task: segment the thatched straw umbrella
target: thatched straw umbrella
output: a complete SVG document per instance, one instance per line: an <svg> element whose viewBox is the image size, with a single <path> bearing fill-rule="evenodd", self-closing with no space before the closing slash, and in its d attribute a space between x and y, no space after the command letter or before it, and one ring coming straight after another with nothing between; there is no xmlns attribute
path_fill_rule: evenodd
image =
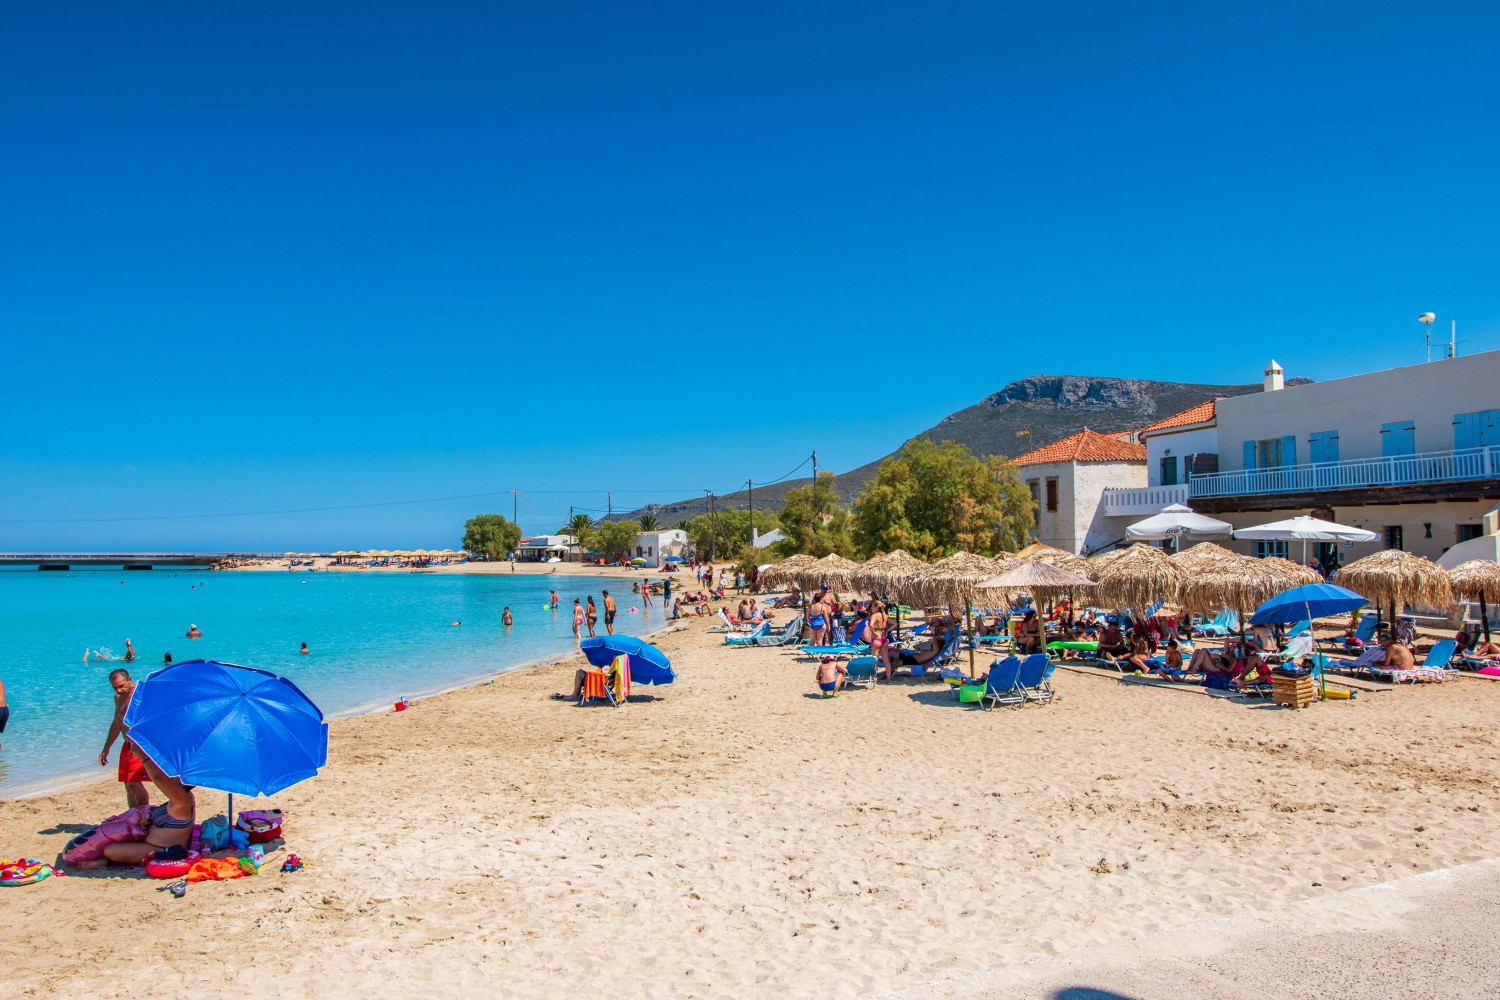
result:
<svg viewBox="0 0 1500 1000"><path fill-rule="evenodd" d="M965 607L965 615L969 636L969 653L971 677L974 673L974 637L972 608L973 602L986 592L994 593L993 588L981 588L980 583L994 576L1008 564L1019 563L1014 557L988 558L969 552L957 552L929 566L922 578L929 601L945 602L951 605L962 603Z"/></svg>
<svg viewBox="0 0 1500 1000"><path fill-rule="evenodd" d="M805 554L797 554L769 567L759 575L759 581L762 587L773 590L796 582L801 571L817 562L816 557Z"/></svg>
<svg viewBox="0 0 1500 1000"><path fill-rule="evenodd" d="M1034 543L1022 551L1028 553L1024 557L1027 561L1050 565L1064 570L1082 578L1095 579L1096 575L1088 559L1071 552L1039 543ZM1070 586L1066 590L1069 605L1068 624L1071 628L1073 618L1074 592L1075 588ZM1040 597L1045 600L1053 599L1057 591L1050 591L1045 588L1040 588L1032 593L1034 598Z"/></svg>
<svg viewBox="0 0 1500 1000"><path fill-rule="evenodd" d="M1325 582L1324 576L1307 566L1282 557L1272 556L1259 560L1281 585L1283 590L1303 585Z"/></svg>
<svg viewBox="0 0 1500 1000"><path fill-rule="evenodd" d="M1026 561L1046 564L1063 569L1077 576L1093 578L1090 560L1068 551L1037 543L1027 548L1033 551L1022 556Z"/></svg>
<svg viewBox="0 0 1500 1000"><path fill-rule="evenodd" d="M1279 584L1276 576L1265 560L1257 559L1208 543L1199 543L1169 559L1187 574L1179 592L1179 600L1187 612L1208 613L1220 608L1234 608L1240 623L1240 631L1243 638L1247 608L1254 608L1288 587Z"/></svg>
<svg viewBox="0 0 1500 1000"><path fill-rule="evenodd" d="M821 559L817 559L797 572L796 578L804 590L814 590L825 584L836 590L851 587L854 576L860 569L860 564L836 554L829 554Z"/></svg>
<svg viewBox="0 0 1500 1000"><path fill-rule="evenodd" d="M927 594L925 576L930 566L901 549L897 549L866 561L855 575L852 582L856 587L871 595L895 594L901 600L914 600L921 604ZM898 603L896 618L896 633L900 632L900 608Z"/></svg>
<svg viewBox="0 0 1500 1000"><path fill-rule="evenodd" d="M1455 595L1462 600L1478 600L1480 607L1481 621L1486 642L1490 642L1490 630L1488 616L1487 597L1500 593L1500 564L1485 560L1469 560L1447 571Z"/></svg>
<svg viewBox="0 0 1500 1000"><path fill-rule="evenodd" d="M1381 603L1390 605L1392 626L1396 623L1398 607L1408 604L1433 608L1448 608L1453 600L1452 588L1447 572L1434 562L1399 549L1387 549L1354 561L1333 573L1332 582L1365 595L1377 606L1377 625Z"/></svg>
<svg viewBox="0 0 1500 1000"><path fill-rule="evenodd" d="M1039 560L1025 559L1016 562L996 575L983 581L978 585L984 590L1014 591L1021 588L1031 592L1034 604L1039 610L1045 594L1073 588L1091 586L1094 582L1090 577L1075 573ZM1046 646L1045 627L1038 612L1038 628L1044 650ZM973 673L972 652L971 654L971 677Z"/></svg>
<svg viewBox="0 0 1500 1000"><path fill-rule="evenodd" d="M1138 543L1118 553L1107 553L1110 558L1096 557L1090 561L1097 574L1095 599L1112 607L1145 608L1153 598L1176 599L1187 574L1161 549Z"/></svg>

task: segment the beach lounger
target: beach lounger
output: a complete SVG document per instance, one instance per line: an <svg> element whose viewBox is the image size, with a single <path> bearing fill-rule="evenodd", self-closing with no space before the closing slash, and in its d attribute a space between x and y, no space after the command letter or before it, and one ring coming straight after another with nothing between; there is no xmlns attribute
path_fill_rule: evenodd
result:
<svg viewBox="0 0 1500 1000"><path fill-rule="evenodd" d="M769 647L789 645L795 642L801 636L803 617L799 614L793 616L780 632L773 632L754 638L754 645L762 647Z"/></svg>
<svg viewBox="0 0 1500 1000"><path fill-rule="evenodd" d="M846 665L847 675L846 684L851 687L859 686L869 688L875 686L877 660L874 656L861 656L851 659Z"/></svg>
<svg viewBox="0 0 1500 1000"><path fill-rule="evenodd" d="M1232 632L1238 631L1239 627L1238 615L1226 607L1212 620L1198 625L1195 630L1202 634L1217 636L1226 636Z"/></svg>
<svg viewBox="0 0 1500 1000"><path fill-rule="evenodd" d="M1021 663L1018 657L1013 655L993 661L990 668L985 691L979 702L981 709L988 711L992 707L1003 704L1017 706L1024 704L1026 694L1019 684Z"/></svg>
<svg viewBox="0 0 1500 1000"><path fill-rule="evenodd" d="M918 678L925 677L930 674L939 674L942 667L952 661L957 652L960 636L956 626L948 635L942 650L930 660L925 663L910 665L911 676Z"/></svg>
<svg viewBox="0 0 1500 1000"><path fill-rule="evenodd" d="M1353 638L1369 644L1373 639L1378 616L1373 613L1366 613L1362 617L1355 631ZM1344 636L1332 636L1317 640L1318 644L1330 644L1335 648L1343 648Z"/></svg>
<svg viewBox="0 0 1500 1000"><path fill-rule="evenodd" d="M769 634L770 628L769 623L760 623L753 632L745 633L737 633L726 635L724 641L725 645L732 646L750 646L755 645L757 640L761 637Z"/></svg>
<svg viewBox="0 0 1500 1000"><path fill-rule="evenodd" d="M1023 701L1035 701L1039 703L1045 703L1051 700L1052 694L1048 680L1056 667L1046 653L1033 653L1021 662L1017 683L1023 695Z"/></svg>
<svg viewBox="0 0 1500 1000"><path fill-rule="evenodd" d="M1449 669L1456 647L1456 642L1450 638L1434 643L1421 664L1407 670L1394 670L1379 668L1371 668L1369 672L1375 677L1395 683L1442 682L1448 680L1450 675Z"/></svg>

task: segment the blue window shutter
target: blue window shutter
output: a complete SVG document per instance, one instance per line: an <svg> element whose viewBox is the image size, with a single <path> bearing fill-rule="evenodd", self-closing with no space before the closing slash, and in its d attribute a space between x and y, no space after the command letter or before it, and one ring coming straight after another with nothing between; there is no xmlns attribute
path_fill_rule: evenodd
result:
<svg viewBox="0 0 1500 1000"><path fill-rule="evenodd" d="M1252 441L1245 441L1243 445L1243 468L1247 470L1253 470L1256 466L1256 442Z"/></svg>
<svg viewBox="0 0 1500 1000"><path fill-rule="evenodd" d="M1453 420L1454 434L1454 443L1453 447L1457 450L1477 447L1479 435L1478 419L1481 414L1475 413L1455 415Z"/></svg>
<svg viewBox="0 0 1500 1000"><path fill-rule="evenodd" d="M1281 464L1284 466L1293 466L1297 464L1296 451L1296 437L1292 435L1284 436L1281 441Z"/></svg>

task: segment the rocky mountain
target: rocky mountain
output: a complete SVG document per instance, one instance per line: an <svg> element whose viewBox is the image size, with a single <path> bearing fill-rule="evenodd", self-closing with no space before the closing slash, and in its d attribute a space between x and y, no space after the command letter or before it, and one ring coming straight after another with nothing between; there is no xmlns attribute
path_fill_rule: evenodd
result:
<svg viewBox="0 0 1500 1000"><path fill-rule="evenodd" d="M915 437L963 442L977 455L1019 455L1085 429L1110 434L1139 428L1218 396L1233 396L1262 391L1262 384L1232 385L1192 384L1106 377L1038 375L1013 382L971 406L952 414ZM708 511L705 498L700 497L669 504L651 505L619 517L637 517L650 511L662 524L670 526ZM845 502L858 495L887 455L837 476L836 484ZM788 489L808 483L807 477L755 490L755 507L775 508ZM744 492L716 498L717 505L743 508L748 500ZM1294 379L1288 385L1306 383L1307 379Z"/></svg>

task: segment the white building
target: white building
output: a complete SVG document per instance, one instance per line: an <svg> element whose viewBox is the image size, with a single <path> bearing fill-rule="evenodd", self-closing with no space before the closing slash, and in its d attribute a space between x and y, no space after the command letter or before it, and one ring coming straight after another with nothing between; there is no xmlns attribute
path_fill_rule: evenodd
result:
<svg viewBox="0 0 1500 1000"><path fill-rule="evenodd" d="M1147 486L1146 447L1087 430L1013 458L1036 504L1036 539L1042 543L1079 554L1089 554L1123 539L1131 516L1108 516L1101 503L1107 488L1126 489Z"/></svg>
<svg viewBox="0 0 1500 1000"><path fill-rule="evenodd" d="M644 559L648 567L656 568L662 565L662 561L668 557L675 556L686 558L691 547L691 543L687 532L681 529L665 529L638 533L635 539L635 557Z"/></svg>
<svg viewBox="0 0 1500 1000"><path fill-rule="evenodd" d="M551 559L566 560L572 555L576 556L577 550L576 538L571 535L560 534L556 535L536 535L522 539L516 550L516 560L524 562L543 562Z"/></svg>
<svg viewBox="0 0 1500 1000"><path fill-rule="evenodd" d="M1308 514L1376 531L1382 536L1376 543L1308 546L1325 566L1345 563L1382 547L1401 548L1436 560L1455 545L1486 535L1484 516L1500 495L1500 350L1286 388L1280 366L1273 361L1265 371L1264 392L1215 400L1216 472L1193 473L1187 484L1185 502L1195 510L1243 527ZM1111 492L1105 507L1140 518L1152 514L1159 482L1143 490ZM1231 542L1224 543L1248 554L1301 556L1301 549L1281 542ZM1171 435L1156 435L1164 453Z"/></svg>

